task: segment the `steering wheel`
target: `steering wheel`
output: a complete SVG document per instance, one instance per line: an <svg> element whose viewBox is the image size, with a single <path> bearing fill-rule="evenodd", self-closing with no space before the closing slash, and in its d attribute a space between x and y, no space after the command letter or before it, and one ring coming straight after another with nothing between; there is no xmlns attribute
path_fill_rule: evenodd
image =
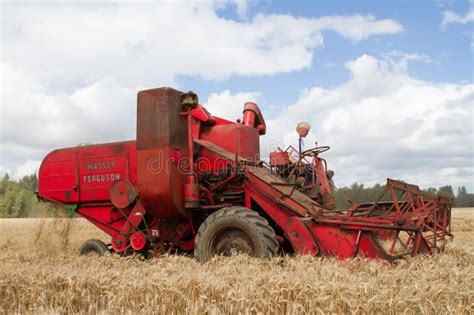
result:
<svg viewBox="0 0 474 315"><path fill-rule="evenodd" d="M330 148L330 146L319 146L321 147L317 147L306 150L300 153L302 157L310 156L324 152L328 151Z"/></svg>

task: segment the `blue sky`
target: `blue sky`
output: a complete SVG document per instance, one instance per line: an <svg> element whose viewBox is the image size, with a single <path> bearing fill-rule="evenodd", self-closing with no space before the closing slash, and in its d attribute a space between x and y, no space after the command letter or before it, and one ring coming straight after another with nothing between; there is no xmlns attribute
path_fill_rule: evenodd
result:
<svg viewBox="0 0 474 315"><path fill-rule="evenodd" d="M208 94L217 90L228 89L234 92L245 90L255 90L262 91L267 103L277 106L282 106L295 101L299 94L300 89L314 86L331 87L341 84L349 79L350 73L344 66L345 62L366 53L379 57L394 51L427 55L431 58L431 62L415 62L410 65L410 72L414 77L435 82L472 82L474 73L473 54L471 47L471 38L465 33L474 32L473 24L452 24L442 28L443 12L449 10L463 14L469 11L470 6L469 1L438 2L433 1L344 1L259 1L250 3L247 12L247 20L258 14L289 14L295 16L311 18L317 16L346 15L358 14L375 16L379 19L393 19L399 22L405 30L397 34L380 36L355 43L332 31L324 32L324 47L317 48L310 68L269 76L251 77L233 76L227 80L209 81L196 76L178 76L178 82L183 86L199 90L202 97L207 98ZM218 15L228 19L241 20L233 7L229 6L218 11Z"/></svg>
<svg viewBox="0 0 474 315"><path fill-rule="evenodd" d="M311 132L320 144L331 145L331 150L326 154L330 167L336 171L336 185L341 186L359 182L369 185L384 182L388 176L429 187L466 185L469 191L474 191L474 82L474 1L273 1L219 0L198 2L184 1L123 1L118 3L86 1L27 2L1 2L1 61L0 174L8 173L16 178L36 172L44 156L51 150L87 142L102 143L135 139L136 94L139 90L163 86L195 91L212 114L233 120L240 117L244 101L256 101L267 119L268 134L260 139L262 156L266 157L301 120L308 121L313 127Z"/></svg>

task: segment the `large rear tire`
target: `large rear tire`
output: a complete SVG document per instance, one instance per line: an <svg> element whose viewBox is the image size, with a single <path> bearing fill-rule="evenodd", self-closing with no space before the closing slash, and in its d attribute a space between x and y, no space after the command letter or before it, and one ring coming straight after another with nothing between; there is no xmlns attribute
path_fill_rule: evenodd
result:
<svg viewBox="0 0 474 315"><path fill-rule="evenodd" d="M274 231L267 221L256 212L244 207L235 206L222 209L210 215L199 228L195 241L194 255L199 261L204 262L209 260L215 256L230 256L236 254L247 254L253 257L264 258L270 258L276 255L278 248L278 242Z"/></svg>
<svg viewBox="0 0 474 315"><path fill-rule="evenodd" d="M103 242L99 240L95 239L90 239L83 244L80 249L79 254L82 256L100 257L109 252L107 245Z"/></svg>

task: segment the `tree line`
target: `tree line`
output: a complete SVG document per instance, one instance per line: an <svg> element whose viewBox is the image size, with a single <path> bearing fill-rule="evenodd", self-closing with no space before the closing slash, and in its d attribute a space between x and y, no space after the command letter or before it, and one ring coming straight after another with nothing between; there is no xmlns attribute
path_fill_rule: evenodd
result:
<svg viewBox="0 0 474 315"><path fill-rule="evenodd" d="M36 195L36 192L38 188L38 178L36 174L29 175L22 177L19 181L12 180L8 174L5 174L0 181L0 218L14 218L37 217L64 217L68 215L68 211L61 206L47 202L39 202Z"/></svg>
<svg viewBox="0 0 474 315"><path fill-rule="evenodd" d="M36 174L25 176L16 182L6 173L0 181L0 217L5 218L40 217L62 217L70 215L68 211L62 207L48 202L39 202L35 193L38 188L38 178ZM386 186L377 184L371 187L366 187L362 184L356 182L349 187L344 187L337 189L335 193L336 203L338 208L346 208L350 207L349 199L358 203L363 203L375 201L383 191ZM474 207L474 194L468 193L465 186L460 186L455 194L451 185L434 188L429 188L424 191L435 193L439 193L454 198L456 207Z"/></svg>
<svg viewBox="0 0 474 315"><path fill-rule="evenodd" d="M347 208L351 206L349 200L359 203L364 203L376 201L383 192L385 188L385 185L376 184L371 187L364 187L364 184L360 184L356 182L349 187L338 188L335 193L336 202L337 208ZM451 184L437 188L432 187L422 190L431 193L444 195L454 199L454 207L474 207L474 194L468 193L465 186L458 187L456 195Z"/></svg>

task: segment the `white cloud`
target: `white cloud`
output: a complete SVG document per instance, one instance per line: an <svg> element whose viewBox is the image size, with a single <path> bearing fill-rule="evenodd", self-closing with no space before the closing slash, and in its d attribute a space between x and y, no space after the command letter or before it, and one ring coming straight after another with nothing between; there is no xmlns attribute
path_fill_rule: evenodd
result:
<svg viewBox="0 0 474 315"><path fill-rule="evenodd" d="M26 163L30 160L42 159L53 148L74 146L80 143L103 142L135 139L136 90L126 88L117 84L114 79L104 79L93 84L77 90L70 94L62 92L48 93L43 84L26 74L24 70L20 68L7 63L2 63L2 75L8 80L3 80L0 134L1 162L2 168L16 178L24 173L24 170L31 170L31 164L27 164L27 168L18 169L18 165Z"/></svg>
<svg viewBox="0 0 474 315"><path fill-rule="evenodd" d="M433 60L430 56L425 54L411 53L406 53L399 51L395 50L388 53L384 54L384 58L391 63L392 68L398 68L398 71L407 71L408 63L415 61L426 63L431 63L436 64L440 62Z"/></svg>
<svg viewBox="0 0 474 315"><path fill-rule="evenodd" d="M79 143L101 140L128 139L134 136L134 126L136 90L122 87L113 79L104 79L86 87L78 89L71 94L62 92L52 93L47 93L43 84L30 78L21 68L2 63L2 73L8 80L3 81L1 138L2 144L25 146L31 148L39 148L69 145L73 146Z"/></svg>
<svg viewBox="0 0 474 315"><path fill-rule="evenodd" d="M469 11L463 16L449 10L443 12L443 16L442 27L444 27L448 25L449 24L464 24L469 23L474 21L474 8L471 3L471 5Z"/></svg>
<svg viewBox="0 0 474 315"><path fill-rule="evenodd" d="M0 144L2 151L0 170L15 170L29 160L40 160L50 149L88 142L103 142L135 138L135 110L136 92L144 87L168 86L179 87L176 81L180 75L195 76L210 80L219 80L235 75L247 76L266 75L300 70L312 66L314 48L323 45L323 31L334 31L356 42L372 35L397 33L404 29L399 23L391 19L378 20L372 16L342 16L315 18L303 18L286 15L261 15L246 19L248 2L240 0L209 2L133 2L111 3L70 2L38 3L2 3L1 40L1 91ZM212 111L220 112L217 102L242 102L242 97L260 96L254 92L249 95L233 95L225 91L220 94L212 94L208 101ZM242 21L227 19L218 15L219 10L230 4L234 6ZM230 104L224 112L234 118L238 111Z"/></svg>
<svg viewBox="0 0 474 315"><path fill-rule="evenodd" d="M470 0L470 7L468 12L463 16L456 13L452 11L444 11L443 14L443 20L441 26L442 29L446 29L449 24L466 24L474 22L474 1ZM471 31L468 31L464 33L470 38L470 45L471 51L474 51L474 33L471 27Z"/></svg>
<svg viewBox="0 0 474 315"><path fill-rule="evenodd" d="M427 187L449 184L454 185L465 185L473 190L474 167L473 163L474 155L474 84L433 83L415 79L409 75L406 66L395 65L393 60L380 60L368 55L364 55L346 64L352 75L349 81L335 88L325 89L318 87L304 90L297 102L283 109L275 119L267 121L268 132L264 139L263 149L270 143L275 148L274 142L281 141L285 135L292 132L297 122L304 119L313 125L312 131L320 145L330 145L332 149L325 155L328 159L329 167L336 171L336 185L348 185L356 181L368 184L384 182L387 177L398 178ZM400 63L406 62L401 55Z"/></svg>
<svg viewBox="0 0 474 315"><path fill-rule="evenodd" d="M381 34L379 33L394 34L403 31L404 29L400 24L393 20L388 19L382 20L376 20L375 16L369 15L365 16L359 15L354 15L352 16L337 16L325 17L312 21L314 26L322 30L331 30L337 32L346 37L355 41L359 41L367 38L372 35Z"/></svg>
<svg viewBox="0 0 474 315"><path fill-rule="evenodd" d="M231 94L230 90L226 90L220 93L212 93L205 104L206 108L212 115L224 118L233 121L237 119L242 119L243 115L243 105L247 102L253 102L258 103L261 97L260 93L256 92L240 92L235 94Z"/></svg>
<svg viewBox="0 0 474 315"><path fill-rule="evenodd" d="M25 176L33 174L38 172L41 162L40 160L36 161L28 159L25 163L22 164L17 167L15 173L13 174L13 178L21 178Z"/></svg>
<svg viewBox="0 0 474 315"><path fill-rule="evenodd" d="M235 75L270 75L275 73L299 70L310 66L313 58L313 49L323 44L322 31L334 31L355 41L360 41L372 35L397 33L403 30L402 26L394 20L377 20L372 16L336 16L317 18L298 18L288 15L258 15L248 22L239 22L219 17L215 12L215 7L206 3L180 2L176 3L128 3L95 5L51 4L26 5L6 4L2 32L3 59L14 64L20 64L30 73L35 73L42 80L48 80L48 86L66 88L79 84L90 84L106 76L115 78L119 83L128 86L147 85L159 83L175 85L175 75L195 75L210 79L220 79Z"/></svg>

